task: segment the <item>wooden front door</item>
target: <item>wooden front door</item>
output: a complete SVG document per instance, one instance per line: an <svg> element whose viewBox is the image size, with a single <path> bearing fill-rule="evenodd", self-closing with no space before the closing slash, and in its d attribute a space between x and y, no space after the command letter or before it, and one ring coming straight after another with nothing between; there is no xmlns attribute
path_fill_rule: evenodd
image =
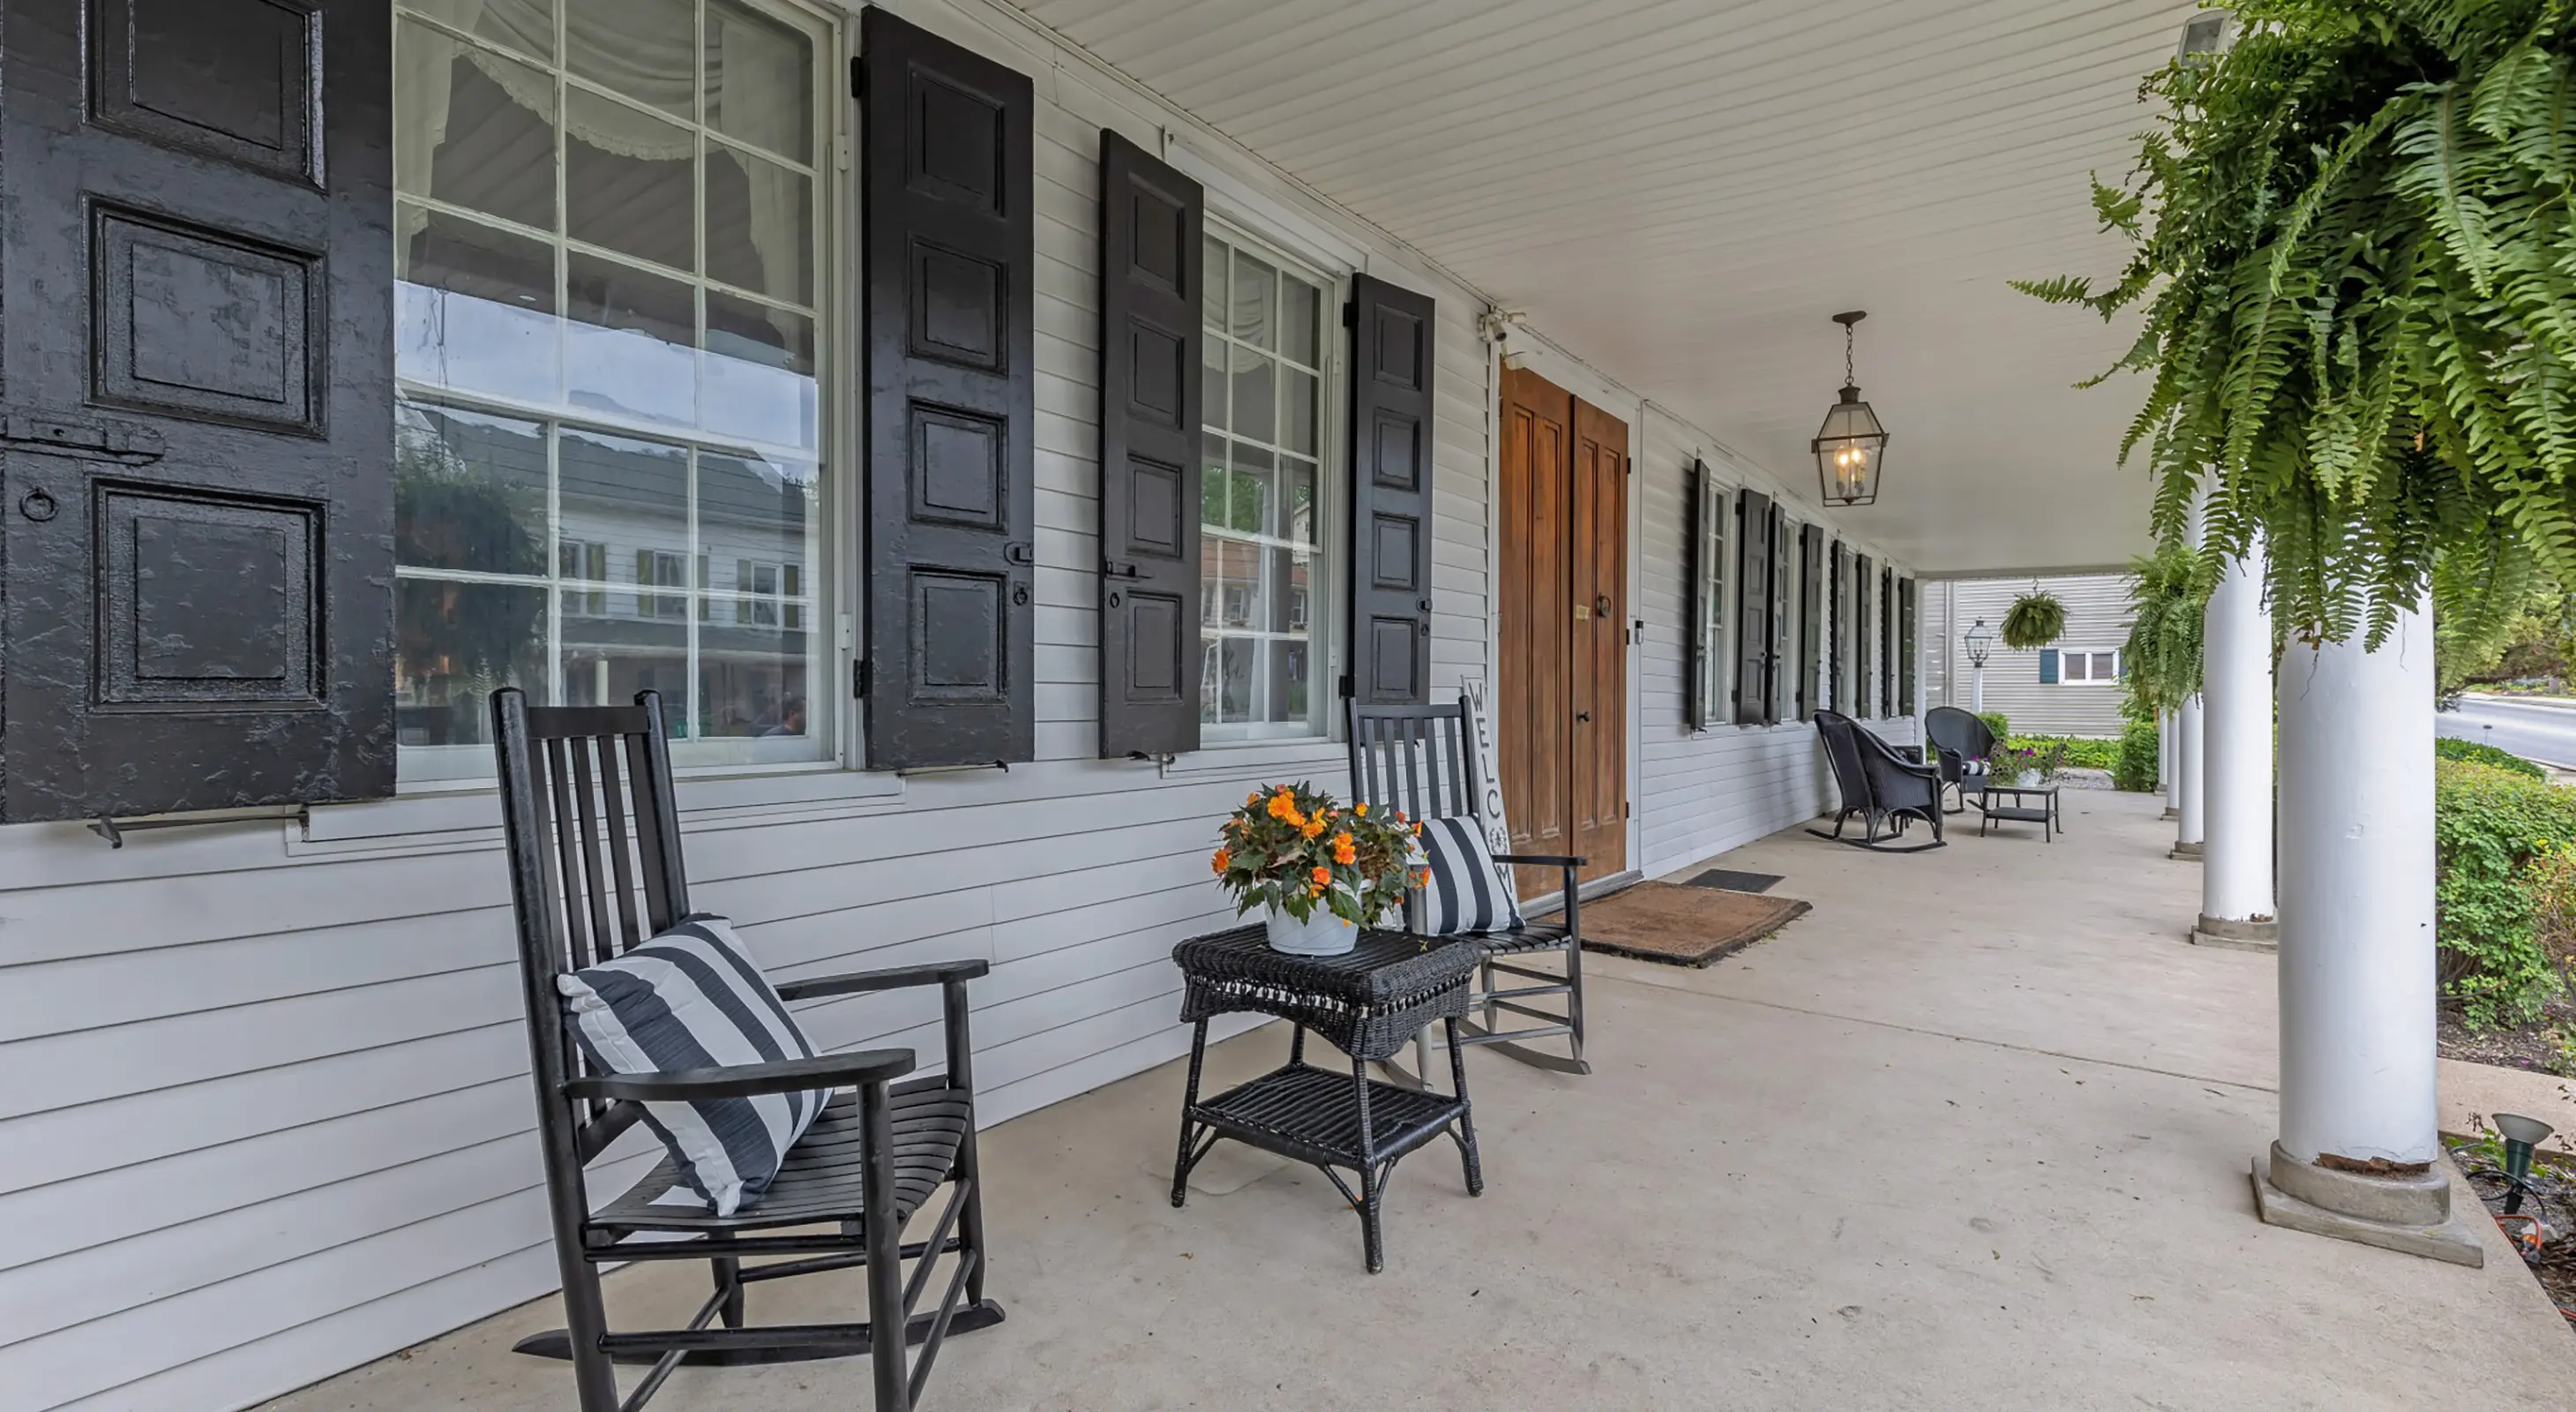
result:
<svg viewBox="0 0 2576 1412"><path fill-rule="evenodd" d="M1527 371L1508 370L1503 385L1501 474L1497 500L1502 550L1496 576L1501 643L1495 700L1501 781L1515 852L1584 854L1586 880L1617 874L1626 868L1626 616L1625 575L1627 430L1624 424ZM1562 882L1553 869L1519 869L1523 896L1551 894Z"/></svg>

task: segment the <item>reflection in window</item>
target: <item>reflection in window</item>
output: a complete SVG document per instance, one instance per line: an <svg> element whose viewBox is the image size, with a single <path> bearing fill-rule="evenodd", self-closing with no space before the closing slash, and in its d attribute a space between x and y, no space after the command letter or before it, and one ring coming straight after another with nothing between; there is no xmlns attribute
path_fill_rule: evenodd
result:
<svg viewBox="0 0 2576 1412"><path fill-rule="evenodd" d="M1222 234L1211 234L1205 244L1204 464L1202 486L1202 630L1207 646L1202 687L1202 723L1211 740L1320 734L1320 697L1313 689L1311 600L1323 553L1316 520L1322 423L1323 278L1255 252Z"/></svg>
<svg viewBox="0 0 2576 1412"><path fill-rule="evenodd" d="M822 547L821 325L824 180L816 76L829 37L751 0L398 0L396 50L399 690L406 779L488 772L484 695L505 683L560 704L621 703L643 688L661 690L682 763L814 759L829 752L807 705L823 659L813 571Z"/></svg>

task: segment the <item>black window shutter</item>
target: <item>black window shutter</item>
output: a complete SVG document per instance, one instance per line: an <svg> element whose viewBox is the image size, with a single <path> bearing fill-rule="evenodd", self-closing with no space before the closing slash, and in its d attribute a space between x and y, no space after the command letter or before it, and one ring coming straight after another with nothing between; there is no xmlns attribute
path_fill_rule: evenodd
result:
<svg viewBox="0 0 2576 1412"><path fill-rule="evenodd" d="M0 653L7 665L0 822L381 798L395 787L390 11L373 0L156 6L145 24L132 3L11 3L0 87L0 149L7 152L0 267L9 307L0 340L1 432Z"/></svg>
<svg viewBox="0 0 2576 1412"><path fill-rule="evenodd" d="M1772 582L1770 537L1774 522L1770 498L1748 489L1739 493L1737 682L1735 719L1738 724L1763 723L1770 708L1769 669L1771 637Z"/></svg>
<svg viewBox="0 0 2576 1412"><path fill-rule="evenodd" d="M2052 648L2040 649L2038 662L2039 680L2041 684L2060 684L2060 654L2058 649Z"/></svg>
<svg viewBox="0 0 2576 1412"><path fill-rule="evenodd" d="M1789 637L1792 621L1791 606L1794 587L1794 545L1789 532L1790 526L1776 502L1769 511L1767 535L1771 548L1771 569L1769 587L1770 635L1764 698L1764 723L1779 723L1783 695L1794 689L1794 680L1789 674L1792 646Z"/></svg>
<svg viewBox="0 0 2576 1412"><path fill-rule="evenodd" d="M1689 473L1684 562L1684 597L1688 607L1685 696L1685 725L1694 731L1713 724L1714 704L1708 698L1708 661L1712 637L1708 585L1707 540L1714 506L1710 473L1704 462L1694 459Z"/></svg>
<svg viewBox="0 0 2576 1412"><path fill-rule="evenodd" d="M1882 567L1881 571L1876 628L1878 639L1877 657L1880 665L1878 691L1880 695L1879 714L1884 717L1896 716L1895 691L1898 670L1893 651L1896 618L1895 579L1892 569Z"/></svg>
<svg viewBox="0 0 2576 1412"><path fill-rule="evenodd" d="M1845 547L1838 540L1829 547L1828 601L1831 618L1827 639L1829 659L1826 678L1827 698L1822 704L1827 708L1848 714L1848 655L1846 640L1850 611Z"/></svg>
<svg viewBox="0 0 2576 1412"><path fill-rule="evenodd" d="M1854 555L1854 619L1852 624L1854 673L1853 706L1849 713L1856 718L1868 718L1873 715L1875 698L1873 671L1876 666L1873 656L1874 629L1872 625L1875 614L1873 561L1866 555Z"/></svg>
<svg viewBox="0 0 2576 1412"><path fill-rule="evenodd" d="M1032 86L1027 77L871 7L863 18L867 512L866 753L870 769L1025 761L1034 757L1033 353Z"/></svg>
<svg viewBox="0 0 2576 1412"><path fill-rule="evenodd" d="M1364 274L1354 277L1349 314L1352 332L1352 466L1351 693L1363 704L1427 704L1432 600L1429 577L1435 301Z"/></svg>
<svg viewBox="0 0 2576 1412"><path fill-rule="evenodd" d="M1201 495L1203 194L1200 185L1112 130L1101 134L1101 563L1100 753L1103 759L1178 754L1200 746L1200 509Z"/></svg>
<svg viewBox="0 0 2576 1412"><path fill-rule="evenodd" d="M1798 666L1799 678L1797 709L1800 720L1808 719L1820 705L1820 665L1824 616L1823 529L1816 525L1801 526L1801 623Z"/></svg>
<svg viewBox="0 0 2576 1412"><path fill-rule="evenodd" d="M1909 577L1899 581L1899 687L1898 714L1910 716L1915 713L1918 698L1916 682L1917 660L1917 582Z"/></svg>

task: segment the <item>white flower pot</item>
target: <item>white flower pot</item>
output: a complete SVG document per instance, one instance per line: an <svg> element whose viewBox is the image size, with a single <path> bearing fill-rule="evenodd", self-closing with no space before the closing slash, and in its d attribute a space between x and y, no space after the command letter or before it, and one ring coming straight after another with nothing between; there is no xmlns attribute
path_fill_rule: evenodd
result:
<svg viewBox="0 0 2576 1412"><path fill-rule="evenodd" d="M1307 920L1300 921L1284 910L1273 907L1265 914L1270 949L1289 954L1316 956L1342 955L1354 950L1359 936L1359 927L1319 905Z"/></svg>

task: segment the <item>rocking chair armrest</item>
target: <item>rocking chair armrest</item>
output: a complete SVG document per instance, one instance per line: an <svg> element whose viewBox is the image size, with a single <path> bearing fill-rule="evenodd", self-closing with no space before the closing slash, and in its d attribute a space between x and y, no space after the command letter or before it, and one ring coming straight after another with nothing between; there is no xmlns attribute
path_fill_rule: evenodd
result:
<svg viewBox="0 0 2576 1412"><path fill-rule="evenodd" d="M706 1099L746 1097L802 1090L888 1082L911 1072L917 1059L911 1049L882 1049L829 1054L767 1063L639 1074L605 1074L569 1080L561 1086L567 1098L683 1102Z"/></svg>
<svg viewBox="0 0 2576 1412"><path fill-rule="evenodd" d="M990 963L980 958L867 971L781 983L776 988L782 1000L797 1000L874 992L979 979L989 973Z"/></svg>
<svg viewBox="0 0 2576 1412"><path fill-rule="evenodd" d="M1582 856L1531 854L1494 854L1494 861L1499 863L1530 866L1557 866L1571 868L1579 868L1588 865L1588 858Z"/></svg>

